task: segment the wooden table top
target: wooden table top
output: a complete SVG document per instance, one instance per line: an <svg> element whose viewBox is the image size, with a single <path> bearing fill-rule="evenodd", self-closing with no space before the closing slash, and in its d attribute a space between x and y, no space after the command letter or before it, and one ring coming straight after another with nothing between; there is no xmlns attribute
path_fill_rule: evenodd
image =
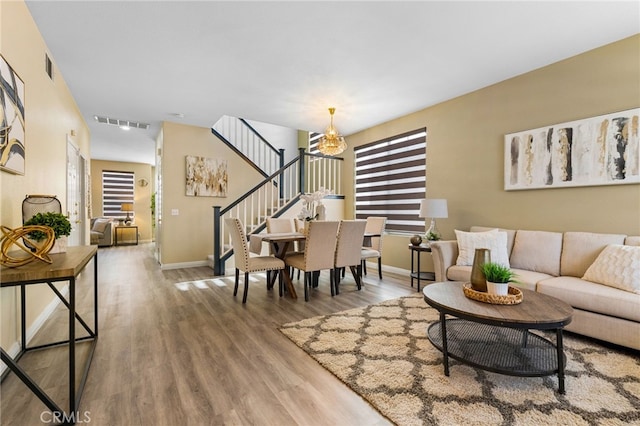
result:
<svg viewBox="0 0 640 426"><path fill-rule="evenodd" d="M24 283L31 283L58 280L77 276L96 253L98 246L92 245L90 246L77 246L67 247L67 251L63 253L49 254L52 261L51 265L35 258L32 262L19 267L11 268L0 265L0 286L6 287Z"/></svg>
<svg viewBox="0 0 640 426"><path fill-rule="evenodd" d="M260 234L256 234L258 238L259 238L263 241L268 242L282 242L289 241L289 242L302 240L306 240L306 235L296 232L290 233L276 233Z"/></svg>
<svg viewBox="0 0 640 426"><path fill-rule="evenodd" d="M532 291L521 289L523 293L523 301L516 305L496 305L475 300L465 297L462 287L464 282L441 282L428 285L423 289L424 300L431 306L442 312L461 318L484 323L509 327L520 328L545 329L563 327L571 322L573 311L572 307L559 299Z"/></svg>

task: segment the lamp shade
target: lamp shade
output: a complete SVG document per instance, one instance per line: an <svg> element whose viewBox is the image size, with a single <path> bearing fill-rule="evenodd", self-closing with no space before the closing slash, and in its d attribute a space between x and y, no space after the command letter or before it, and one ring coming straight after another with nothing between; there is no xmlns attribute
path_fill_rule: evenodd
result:
<svg viewBox="0 0 640 426"><path fill-rule="evenodd" d="M421 202L420 212L419 217L424 218L448 218L447 199L422 199Z"/></svg>
<svg viewBox="0 0 640 426"><path fill-rule="evenodd" d="M133 203L122 203L121 206L121 211L128 212L133 211Z"/></svg>

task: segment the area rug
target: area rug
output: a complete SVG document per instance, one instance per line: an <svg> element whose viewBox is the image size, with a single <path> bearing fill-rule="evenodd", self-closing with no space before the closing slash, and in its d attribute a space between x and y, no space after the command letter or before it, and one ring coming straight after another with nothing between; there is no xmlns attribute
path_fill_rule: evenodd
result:
<svg viewBox="0 0 640 426"><path fill-rule="evenodd" d="M640 425L640 360L637 352L613 349L565 332L566 376L566 395L559 394L557 377L514 377L482 371L450 359L450 377L444 376L442 355L426 338L427 325L438 319L438 312L427 305L420 294L334 314L316 317L283 325L280 331L368 402L383 415L399 425Z"/></svg>

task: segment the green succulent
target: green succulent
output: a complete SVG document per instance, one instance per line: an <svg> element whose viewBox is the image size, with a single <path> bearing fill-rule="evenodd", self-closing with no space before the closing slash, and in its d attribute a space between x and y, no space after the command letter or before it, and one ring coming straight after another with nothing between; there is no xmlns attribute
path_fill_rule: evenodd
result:
<svg viewBox="0 0 640 426"><path fill-rule="evenodd" d="M69 236L71 232L71 225L67 217L60 213L47 212L43 213L37 213L30 219L24 223L25 226L32 225L50 226L54 231L56 239L62 236ZM46 233L39 231L33 231L28 234L30 238L36 241L40 241L46 238Z"/></svg>
<svg viewBox="0 0 640 426"><path fill-rule="evenodd" d="M426 239L430 241L437 241L441 238L439 234L432 232L428 232L426 235Z"/></svg>
<svg viewBox="0 0 640 426"><path fill-rule="evenodd" d="M487 263L483 264L483 272L487 281L492 282L499 283L503 283L516 282L515 280L516 274L509 268L501 264L492 262Z"/></svg>

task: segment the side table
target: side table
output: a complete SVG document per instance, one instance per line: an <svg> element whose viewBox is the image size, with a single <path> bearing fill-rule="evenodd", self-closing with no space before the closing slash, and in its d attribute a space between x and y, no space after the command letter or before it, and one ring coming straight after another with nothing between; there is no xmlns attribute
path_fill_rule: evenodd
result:
<svg viewBox="0 0 640 426"><path fill-rule="evenodd" d="M138 226L136 225L117 225L116 224L114 233L115 235L114 245L116 246L121 245L138 245L139 239L138 230ZM118 231L122 229L130 229L134 231L135 233L135 244L134 242L130 242L124 243L118 241Z"/></svg>
<svg viewBox="0 0 640 426"><path fill-rule="evenodd" d="M409 244L408 247L411 252L411 287L415 279L417 282L417 291L420 292L420 280L435 281L435 272L422 272L421 270L420 263L421 253L426 252L431 253L431 248L429 244L421 243L423 244L417 245ZM417 262L414 261L414 257L417 257Z"/></svg>

